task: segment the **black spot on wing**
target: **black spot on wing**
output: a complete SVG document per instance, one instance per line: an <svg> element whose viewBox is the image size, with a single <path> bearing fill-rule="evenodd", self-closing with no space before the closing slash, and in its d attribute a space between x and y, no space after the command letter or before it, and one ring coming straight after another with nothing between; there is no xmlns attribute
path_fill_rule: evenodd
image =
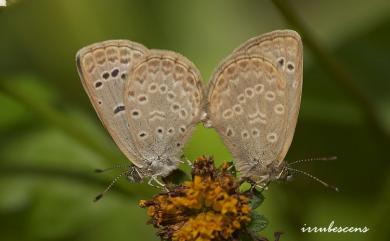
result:
<svg viewBox="0 0 390 241"><path fill-rule="evenodd" d="M102 82L99 81L95 83L95 87L98 88L102 86Z"/></svg>
<svg viewBox="0 0 390 241"><path fill-rule="evenodd" d="M109 78L110 74L108 72L104 72L102 76L103 78L107 80Z"/></svg>
<svg viewBox="0 0 390 241"><path fill-rule="evenodd" d="M111 73L112 78L113 77L115 77L119 74L119 70L118 69L114 69Z"/></svg>
<svg viewBox="0 0 390 241"><path fill-rule="evenodd" d="M121 105L117 106L114 110L114 114L116 114L120 112L125 110L125 106L124 105Z"/></svg>
<svg viewBox="0 0 390 241"><path fill-rule="evenodd" d="M287 66L287 68L291 71L293 71L295 67L294 66L293 64L289 63Z"/></svg>
<svg viewBox="0 0 390 241"><path fill-rule="evenodd" d="M124 80L128 79L127 78L127 74L126 73L122 73L121 75L121 79Z"/></svg>
<svg viewBox="0 0 390 241"><path fill-rule="evenodd" d="M283 66L284 64L284 58L280 58L278 62L280 66Z"/></svg>

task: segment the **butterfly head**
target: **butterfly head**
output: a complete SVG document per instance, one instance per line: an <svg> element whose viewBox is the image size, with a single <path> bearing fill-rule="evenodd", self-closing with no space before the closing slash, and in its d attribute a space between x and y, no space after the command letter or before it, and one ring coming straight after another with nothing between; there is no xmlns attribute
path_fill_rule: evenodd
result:
<svg viewBox="0 0 390 241"><path fill-rule="evenodd" d="M287 163L286 162L282 162L279 168L280 172L277 178L276 178L277 180L286 181L291 181L293 180L293 176L291 171L290 171Z"/></svg>
<svg viewBox="0 0 390 241"><path fill-rule="evenodd" d="M132 183L141 183L143 181L144 177L144 176L141 169L133 165L134 166L130 166L126 176L128 180Z"/></svg>
<svg viewBox="0 0 390 241"><path fill-rule="evenodd" d="M147 164L145 166L141 168L137 168L136 170L140 177L142 177L141 180L145 177L159 176L163 177L167 176L170 172L177 168L178 164L179 162L180 164L180 159L165 155L150 155L147 160L146 158L143 162Z"/></svg>
<svg viewBox="0 0 390 241"><path fill-rule="evenodd" d="M292 173L289 171L288 164L284 161L279 164L279 165L272 168L270 179L272 180L287 181L291 181L293 176L292 177Z"/></svg>
<svg viewBox="0 0 390 241"><path fill-rule="evenodd" d="M287 163L283 161L276 165L273 162L266 166L258 165L257 164L257 169L253 168L250 173L249 180L250 180L255 184L262 187L267 186L270 182L277 181L290 181L292 178L292 174L288 167Z"/></svg>

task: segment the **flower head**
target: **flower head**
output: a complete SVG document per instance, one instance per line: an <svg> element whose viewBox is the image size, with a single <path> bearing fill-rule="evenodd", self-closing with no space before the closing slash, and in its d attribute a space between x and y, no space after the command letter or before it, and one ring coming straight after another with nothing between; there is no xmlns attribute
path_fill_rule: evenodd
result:
<svg viewBox="0 0 390 241"><path fill-rule="evenodd" d="M181 185L175 185L167 192L161 193L155 196L150 200L140 202L140 206L146 208L150 218L149 223L153 224L158 230L159 235L163 240L182 241L192 241L231 240L235 239L241 230L244 230L251 220L251 209L249 203L250 194L239 192L239 185L235 178L229 171L230 165L225 163L220 169L215 168L212 158L203 156L195 161L192 173L192 181L188 181Z"/></svg>

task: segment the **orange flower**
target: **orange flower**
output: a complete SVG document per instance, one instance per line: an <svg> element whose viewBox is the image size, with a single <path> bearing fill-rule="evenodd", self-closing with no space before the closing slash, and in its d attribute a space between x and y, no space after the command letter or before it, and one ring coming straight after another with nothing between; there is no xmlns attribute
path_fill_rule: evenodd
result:
<svg viewBox="0 0 390 241"><path fill-rule="evenodd" d="M153 224L161 238L165 240L182 241L195 241L230 240L237 236L237 233L251 221L251 209L249 206L249 197L244 193L239 193L239 184L236 182L235 177L228 172L229 164L224 164L221 169L216 169L212 159L202 156L196 160L193 171L193 180L180 185L175 186L168 192L159 194L148 201L143 200L138 204L142 207L148 209L148 214L151 218L148 223Z"/></svg>

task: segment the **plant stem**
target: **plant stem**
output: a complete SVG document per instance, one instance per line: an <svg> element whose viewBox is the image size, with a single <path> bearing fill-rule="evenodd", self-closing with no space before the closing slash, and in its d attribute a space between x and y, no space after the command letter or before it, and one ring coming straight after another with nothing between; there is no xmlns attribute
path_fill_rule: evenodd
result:
<svg viewBox="0 0 390 241"><path fill-rule="evenodd" d="M356 84L356 82L350 74L341 63L326 50L323 46L314 36L306 26L291 5L289 1L285 0L272 0L273 3L288 23L300 33L304 42L304 46L311 51L311 52L316 58L319 63L331 76L333 80L337 81L350 96L355 101L365 114L366 120L370 125L378 136L387 141L390 140L389 134L382 125L375 106L370 99Z"/></svg>

